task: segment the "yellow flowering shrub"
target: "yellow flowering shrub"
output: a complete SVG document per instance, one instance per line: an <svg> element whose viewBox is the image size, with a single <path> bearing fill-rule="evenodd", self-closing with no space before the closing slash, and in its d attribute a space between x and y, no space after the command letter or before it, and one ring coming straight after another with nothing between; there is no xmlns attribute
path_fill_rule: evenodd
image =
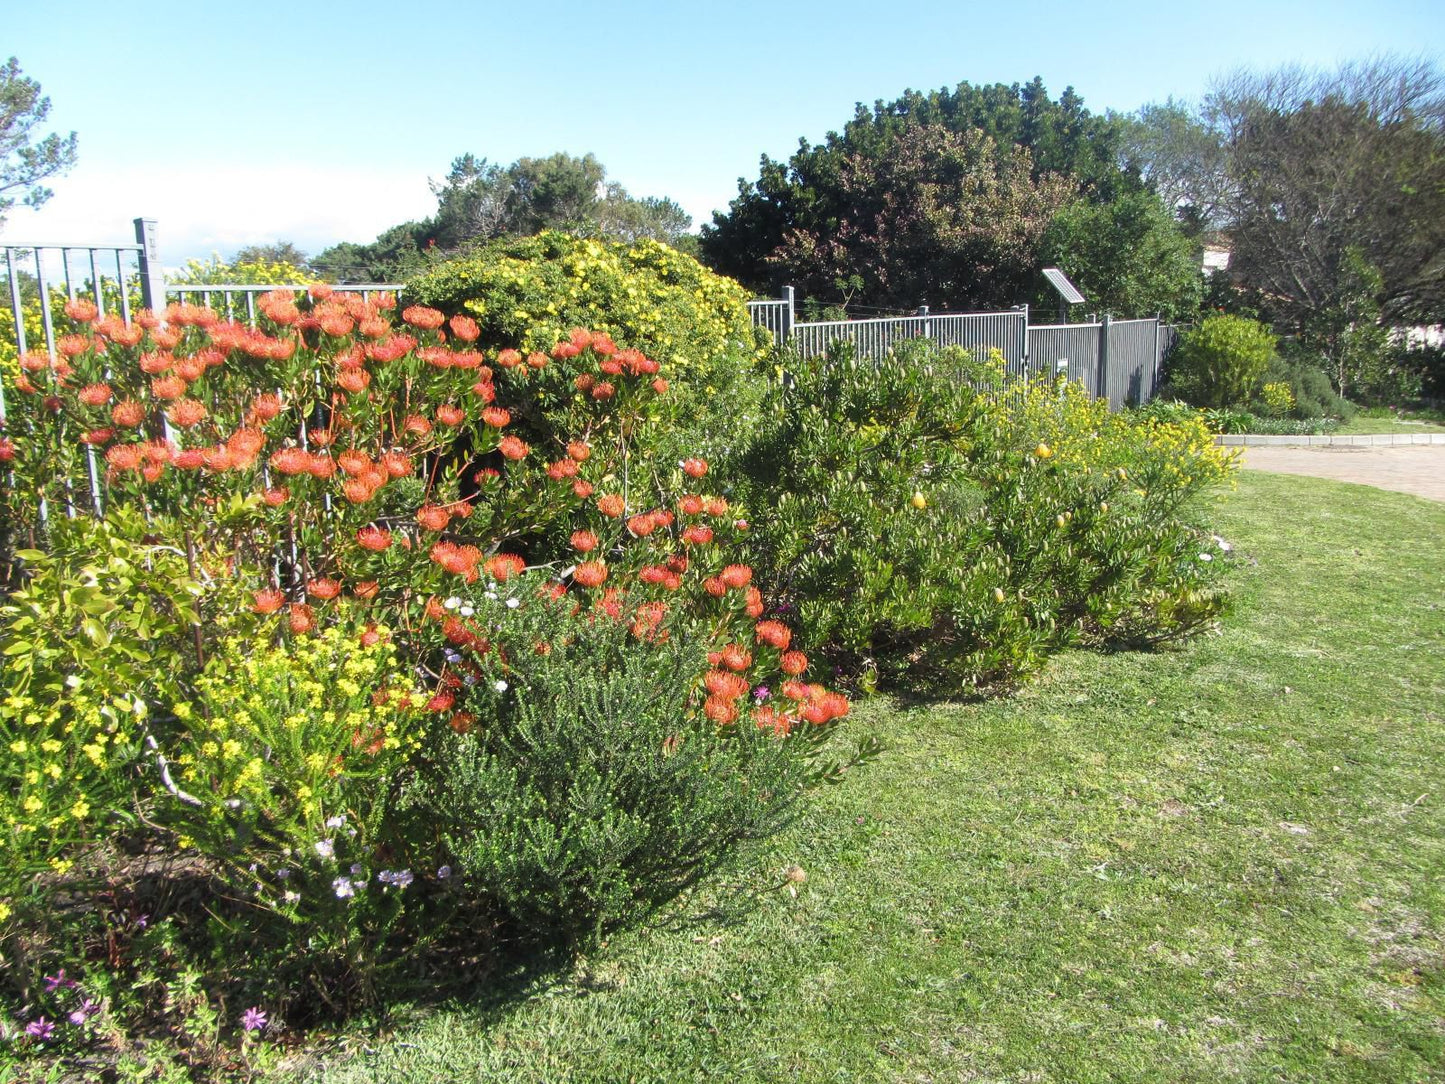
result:
<svg viewBox="0 0 1445 1084"><path fill-rule="evenodd" d="M388 629L346 618L309 637L296 637L279 644L238 637L228 642L197 679L193 698L175 704L174 713L184 728L171 766L178 789L163 816L187 842L240 871L246 884L258 878L271 889L263 897L282 904L287 890L299 892L302 876L285 883L265 878L286 867L318 874L333 871L344 850L349 861L368 858L382 831L381 823L405 765L421 744L417 710L426 698L414 695Z"/></svg>

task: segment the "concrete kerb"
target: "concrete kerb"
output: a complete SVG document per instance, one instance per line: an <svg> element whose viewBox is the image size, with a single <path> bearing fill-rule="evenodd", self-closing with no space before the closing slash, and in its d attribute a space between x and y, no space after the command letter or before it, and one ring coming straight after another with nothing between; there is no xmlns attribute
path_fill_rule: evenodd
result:
<svg viewBox="0 0 1445 1084"><path fill-rule="evenodd" d="M1249 434L1216 436L1215 444L1231 447L1271 446L1276 447L1294 446L1299 447L1375 447L1433 445L1445 445L1445 433L1399 433L1391 434L1292 436Z"/></svg>

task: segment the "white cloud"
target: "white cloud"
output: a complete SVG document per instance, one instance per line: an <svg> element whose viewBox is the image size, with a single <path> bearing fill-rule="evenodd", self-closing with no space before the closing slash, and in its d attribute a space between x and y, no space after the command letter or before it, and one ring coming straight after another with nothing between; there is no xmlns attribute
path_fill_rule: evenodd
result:
<svg viewBox="0 0 1445 1084"><path fill-rule="evenodd" d="M1 234L6 242L117 244L134 242L132 219L143 216L156 219L163 263L176 267L191 258L207 258L214 250L225 256L248 244L288 240L311 254L341 240L368 242L388 226L430 214L436 207L425 175L415 171L356 171L339 168L265 166L243 163L227 166L118 168L84 167L50 184L56 195L37 211L21 207L12 208Z"/></svg>

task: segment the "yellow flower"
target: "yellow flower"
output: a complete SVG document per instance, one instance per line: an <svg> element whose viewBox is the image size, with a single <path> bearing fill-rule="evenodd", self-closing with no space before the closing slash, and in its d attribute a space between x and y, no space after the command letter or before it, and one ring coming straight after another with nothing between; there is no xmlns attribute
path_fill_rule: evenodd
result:
<svg viewBox="0 0 1445 1084"><path fill-rule="evenodd" d="M78 798L69 811L71 815L77 821L84 820L90 811L90 807L87 801L83 798Z"/></svg>

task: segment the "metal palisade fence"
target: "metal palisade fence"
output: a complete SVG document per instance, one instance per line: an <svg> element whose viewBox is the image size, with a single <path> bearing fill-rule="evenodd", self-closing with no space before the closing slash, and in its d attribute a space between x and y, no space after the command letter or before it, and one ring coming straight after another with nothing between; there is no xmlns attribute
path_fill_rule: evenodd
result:
<svg viewBox="0 0 1445 1084"><path fill-rule="evenodd" d="M1011 375L1031 377L1065 375L1084 384L1095 396L1107 398L1114 409L1150 401L1157 388L1161 364L1175 340L1175 330L1158 319L1114 320L1109 317L1081 324L1030 325L1027 305L1004 312L955 314L933 313L923 306L915 315L856 320L796 321L793 288L787 287L779 299L752 301L749 306L755 326L766 329L778 344L789 343L807 358L824 354L835 341L851 342L859 355L881 360L905 340L928 338L943 346L962 346L980 356L996 348Z"/></svg>

